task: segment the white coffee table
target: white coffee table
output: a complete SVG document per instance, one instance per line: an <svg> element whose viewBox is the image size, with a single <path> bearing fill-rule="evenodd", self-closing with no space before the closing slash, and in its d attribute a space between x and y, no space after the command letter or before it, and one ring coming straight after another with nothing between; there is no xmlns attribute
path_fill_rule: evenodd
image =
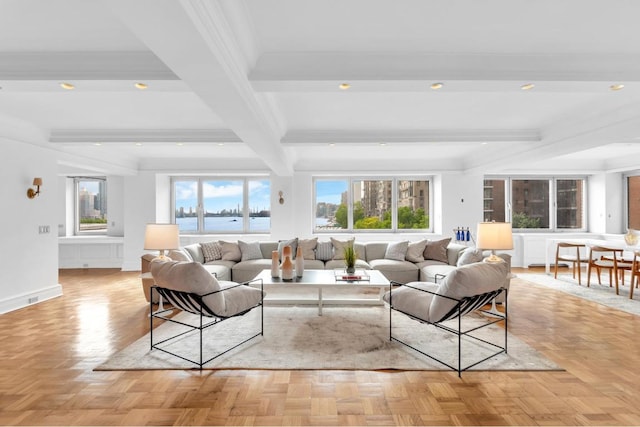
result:
<svg viewBox="0 0 640 427"><path fill-rule="evenodd" d="M305 270L303 276L292 281L285 281L280 278L272 278L270 268L258 274L255 279L261 279L266 293L265 304L290 305L318 305L318 315L322 315L323 304L342 305L383 305L382 297L385 291L389 289L390 281L378 270L358 270L353 275L349 275L339 270ZM379 292L375 298L339 298L323 299L323 289L331 289L340 288L354 290L366 288L378 288ZM291 289L317 289L317 298L269 298L269 287L278 285L280 289L291 287ZM360 279L348 280L348 277L356 277Z"/></svg>

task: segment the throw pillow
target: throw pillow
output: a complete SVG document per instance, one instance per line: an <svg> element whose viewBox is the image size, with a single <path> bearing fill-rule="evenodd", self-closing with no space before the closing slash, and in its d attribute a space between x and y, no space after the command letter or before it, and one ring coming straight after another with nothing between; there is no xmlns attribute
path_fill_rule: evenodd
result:
<svg viewBox="0 0 640 427"><path fill-rule="evenodd" d="M305 260L312 260L316 259L315 248L316 250L318 238L313 238L311 239L298 239L298 245L302 250L302 255Z"/></svg>
<svg viewBox="0 0 640 427"><path fill-rule="evenodd" d="M409 243L405 257L405 260L416 263L424 261L424 252L428 243L428 239L424 239L417 242Z"/></svg>
<svg viewBox="0 0 640 427"><path fill-rule="evenodd" d="M348 246L352 246L355 240L355 237L345 241L341 241L333 238L330 238L333 248L334 253L333 254L333 260L340 260L344 259L344 249Z"/></svg>
<svg viewBox="0 0 640 427"><path fill-rule="evenodd" d="M183 251L182 249L179 249L175 250L171 250L168 252L168 256L171 260L176 261L180 261L189 262L193 261L186 251Z"/></svg>
<svg viewBox="0 0 640 427"><path fill-rule="evenodd" d="M256 241L254 242L245 242L239 240L238 243L241 253L241 261L244 261L256 259L262 259L262 253L260 247L260 243Z"/></svg>
<svg viewBox="0 0 640 427"><path fill-rule="evenodd" d="M222 255L221 259L225 261L241 261L242 257L242 254L238 245L238 244L233 242L219 241L221 247Z"/></svg>
<svg viewBox="0 0 640 427"><path fill-rule="evenodd" d="M470 248L465 249L459 257L457 263L457 267L482 261L483 259L483 255L482 250L472 247L468 247Z"/></svg>
<svg viewBox="0 0 640 427"><path fill-rule="evenodd" d="M204 256L201 244L199 243L194 243L196 244L192 244L185 246L184 245L184 250L188 253L192 260L196 262L203 263L205 262Z"/></svg>
<svg viewBox="0 0 640 427"><path fill-rule="evenodd" d="M333 246L331 241L324 241L322 242L318 242L316 246L315 255L315 259L323 261L327 261L333 259Z"/></svg>
<svg viewBox="0 0 640 427"><path fill-rule="evenodd" d="M222 259L223 254L221 245L217 242L208 242L200 244L204 257L204 262L208 262Z"/></svg>
<svg viewBox="0 0 640 427"><path fill-rule="evenodd" d="M448 263L447 248L451 238L447 238L437 241L433 241L429 240L423 254L425 260L434 260L449 264Z"/></svg>
<svg viewBox="0 0 640 427"><path fill-rule="evenodd" d="M292 253L291 259L293 260L295 257L297 249L298 241L297 237L289 240L279 240L278 245L278 249L279 257L282 261L282 253L284 246L290 246L291 248L291 255Z"/></svg>
<svg viewBox="0 0 640 427"><path fill-rule="evenodd" d="M398 242L389 243L386 250L385 255L385 259L404 261L406 253L408 248L409 242L407 241L402 241Z"/></svg>

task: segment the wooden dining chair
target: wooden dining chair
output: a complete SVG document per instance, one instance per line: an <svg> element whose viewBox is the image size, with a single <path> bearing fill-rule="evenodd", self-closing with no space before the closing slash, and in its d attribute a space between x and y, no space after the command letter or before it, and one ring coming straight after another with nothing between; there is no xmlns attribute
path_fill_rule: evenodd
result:
<svg viewBox="0 0 640 427"><path fill-rule="evenodd" d="M640 282L640 250L635 250L634 253L631 270L631 278L629 298L632 299L633 297L634 288L639 286Z"/></svg>
<svg viewBox="0 0 640 427"><path fill-rule="evenodd" d="M590 282L592 269L595 269L598 277L598 283L601 284L601 270L609 270L609 285L612 286L612 283L615 281L616 294L619 294L618 265L618 259L622 257L623 251L622 249L597 245L589 246L588 278L587 285L590 288Z"/></svg>
<svg viewBox="0 0 640 427"><path fill-rule="evenodd" d="M577 272L579 286L581 283L581 263L583 262L580 257L580 250L585 247L586 244L566 242L559 242L557 245L555 261L554 278L557 278L558 268L559 262L568 262L572 264L573 279L576 279L576 270Z"/></svg>

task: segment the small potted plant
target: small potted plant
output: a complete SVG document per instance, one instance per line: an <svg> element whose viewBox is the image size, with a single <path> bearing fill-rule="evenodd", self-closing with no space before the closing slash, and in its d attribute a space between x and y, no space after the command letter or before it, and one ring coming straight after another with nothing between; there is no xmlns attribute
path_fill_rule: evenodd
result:
<svg viewBox="0 0 640 427"><path fill-rule="evenodd" d="M355 273L355 268L357 257L357 253L353 246L354 245L347 245L344 250L344 256L346 268L346 272L350 274Z"/></svg>

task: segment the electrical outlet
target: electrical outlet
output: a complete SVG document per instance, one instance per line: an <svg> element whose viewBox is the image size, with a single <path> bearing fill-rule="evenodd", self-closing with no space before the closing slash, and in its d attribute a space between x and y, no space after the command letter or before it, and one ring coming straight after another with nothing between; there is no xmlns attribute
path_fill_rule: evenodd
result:
<svg viewBox="0 0 640 427"><path fill-rule="evenodd" d="M28 298L28 303L31 304L38 302L38 297L36 296L34 297L32 297Z"/></svg>

